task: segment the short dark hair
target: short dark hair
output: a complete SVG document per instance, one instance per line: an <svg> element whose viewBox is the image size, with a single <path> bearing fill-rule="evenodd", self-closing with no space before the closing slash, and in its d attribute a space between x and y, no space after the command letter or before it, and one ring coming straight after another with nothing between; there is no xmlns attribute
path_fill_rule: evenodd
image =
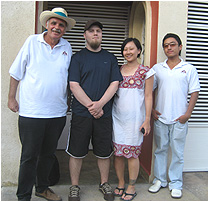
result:
<svg viewBox="0 0 209 202"><path fill-rule="evenodd" d="M179 36L173 33L167 33L164 37L162 42L162 46L164 49L164 41L168 38L175 38L178 43L178 46L182 45L182 42ZM179 57L181 54L181 49L179 52Z"/></svg>
<svg viewBox="0 0 209 202"><path fill-rule="evenodd" d="M141 50L141 52L136 56L139 57L142 51L142 48L141 44L138 39L134 38L128 38L126 39L125 39L121 47L121 52L122 56L124 56L123 53L125 47L127 43L131 42L132 40L136 46L138 50Z"/></svg>

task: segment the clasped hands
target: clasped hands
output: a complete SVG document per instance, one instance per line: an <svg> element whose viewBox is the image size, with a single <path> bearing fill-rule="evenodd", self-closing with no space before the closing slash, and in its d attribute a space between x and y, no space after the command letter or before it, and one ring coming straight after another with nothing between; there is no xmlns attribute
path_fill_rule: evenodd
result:
<svg viewBox="0 0 209 202"><path fill-rule="evenodd" d="M104 113L103 108L102 110L103 106L99 101L94 101L96 102L93 102L88 105L87 106L88 110L92 116L96 119L99 119Z"/></svg>

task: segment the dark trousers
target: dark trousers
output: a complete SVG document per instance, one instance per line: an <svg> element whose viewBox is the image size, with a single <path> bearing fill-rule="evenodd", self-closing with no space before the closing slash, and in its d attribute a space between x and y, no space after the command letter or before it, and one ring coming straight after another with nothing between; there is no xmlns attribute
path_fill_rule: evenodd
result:
<svg viewBox="0 0 209 202"><path fill-rule="evenodd" d="M19 173L17 194L18 200L31 200L32 190L35 183L36 187L36 191L40 193L47 189L49 185L49 181L48 179L50 171L54 162L54 158L53 156L56 150L57 144L66 122L66 117L42 119L38 118L28 118L19 116L19 133L20 139L22 146L22 150L20 162L20 166Z"/></svg>

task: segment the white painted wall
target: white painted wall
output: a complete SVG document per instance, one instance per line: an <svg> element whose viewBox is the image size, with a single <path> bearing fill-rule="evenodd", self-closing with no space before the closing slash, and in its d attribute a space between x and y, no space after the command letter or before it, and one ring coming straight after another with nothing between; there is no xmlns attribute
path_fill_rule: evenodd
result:
<svg viewBox="0 0 209 202"><path fill-rule="evenodd" d="M180 36L181 39L183 44L182 54L182 58L184 58L185 60L186 48L187 27L187 18L188 6L187 1L159 1L159 14L158 35L158 47L157 62L161 62L165 60L166 58L163 51L162 46L162 40L164 36L168 33L175 33Z"/></svg>
<svg viewBox="0 0 209 202"><path fill-rule="evenodd" d="M199 125L189 124L189 128L187 137L186 142L184 156L184 171L208 171L208 126L206 125Z"/></svg>
<svg viewBox="0 0 209 202"><path fill-rule="evenodd" d="M16 56L26 39L29 35L34 34L35 28L35 1L2 1L1 4L1 175L2 185L9 185L17 182L18 171L19 166L20 150L20 144L18 135L17 122L18 115L10 111L7 106L7 102L10 76L8 72L10 67Z"/></svg>

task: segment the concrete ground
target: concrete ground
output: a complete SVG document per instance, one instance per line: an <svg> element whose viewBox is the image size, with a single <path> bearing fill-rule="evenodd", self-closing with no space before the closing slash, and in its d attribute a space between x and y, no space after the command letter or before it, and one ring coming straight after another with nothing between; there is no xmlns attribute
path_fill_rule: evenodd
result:
<svg viewBox="0 0 209 202"><path fill-rule="evenodd" d="M183 174L184 181L183 192L183 197L180 199L175 199L171 198L168 188L161 189L158 193L154 194L150 193L147 191L150 185L140 175L137 181L136 188L137 195L133 201L208 201L208 172L188 172ZM81 190L80 195L82 201L104 201L102 193L98 189L98 185L100 181L99 176L99 172L97 167L96 158L92 155L91 151L88 156L84 160L80 178L80 184ZM57 151L57 155L60 165L60 180L58 184L52 187L51 187L56 193L62 197L63 201L68 201L68 193L70 184L70 180L68 168L68 162L69 156L63 151ZM12 186L8 187L1 187L1 201L17 201L16 194L17 186ZM114 189L117 185L117 178L112 164L111 166L109 180L109 182ZM35 196L33 190L32 201L42 201L45 200ZM125 178L128 183L128 173L126 168ZM118 201L121 199L117 197L114 201Z"/></svg>

